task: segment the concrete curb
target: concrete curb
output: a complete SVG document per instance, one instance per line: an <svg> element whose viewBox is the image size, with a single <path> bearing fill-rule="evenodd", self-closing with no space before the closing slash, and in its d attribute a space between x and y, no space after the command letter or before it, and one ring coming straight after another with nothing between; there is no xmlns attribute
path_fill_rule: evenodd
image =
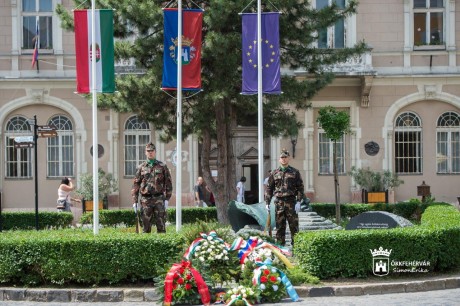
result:
<svg viewBox="0 0 460 306"><path fill-rule="evenodd" d="M62 303L71 302L157 302L159 297L154 288L113 288L79 289L26 288L0 287L0 301L19 301L42 302L58 302ZM296 291L301 298L335 296L348 296L375 295L393 293L416 292L460 288L460 276L454 277L417 281L399 282L372 284L348 285L315 287L309 286L296 286Z"/></svg>

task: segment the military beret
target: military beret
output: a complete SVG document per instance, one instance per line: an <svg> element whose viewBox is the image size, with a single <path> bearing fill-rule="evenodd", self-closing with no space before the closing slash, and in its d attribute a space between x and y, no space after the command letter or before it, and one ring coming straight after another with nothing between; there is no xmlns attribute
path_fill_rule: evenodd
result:
<svg viewBox="0 0 460 306"><path fill-rule="evenodd" d="M155 145L151 142L149 142L146 146L146 150L156 150L156 149Z"/></svg>
<svg viewBox="0 0 460 306"><path fill-rule="evenodd" d="M283 157L288 157L290 156L289 152L285 149L284 149L281 151L280 158Z"/></svg>

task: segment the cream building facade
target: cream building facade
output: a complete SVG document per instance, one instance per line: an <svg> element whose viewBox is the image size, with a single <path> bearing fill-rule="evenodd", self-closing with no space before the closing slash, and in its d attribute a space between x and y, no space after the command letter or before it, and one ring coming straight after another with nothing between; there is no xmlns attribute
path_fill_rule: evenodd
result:
<svg viewBox="0 0 460 306"><path fill-rule="evenodd" d="M280 148L295 149L292 165L301 171L308 196L315 202L334 202L331 144L316 122L319 108L328 105L347 111L351 116L352 133L339 142L341 202L361 202L359 188L346 173L354 166L396 172L406 182L394 191L392 200L401 201L417 197L417 186L424 181L431 186L431 192L437 200L455 203L460 195L460 89L459 43L460 17L459 7L454 0L362 0L356 14L319 33L318 48L343 48L364 39L371 49L367 54L331 68L337 75L336 80L314 98L310 110L297 112L298 118L306 124L296 139L266 138L264 171L277 167ZM77 180L82 173L92 172L92 106L82 97L75 93L75 56L73 34L62 30L57 16L52 12L58 3L71 7L71 1L51 0L9 0L0 3L0 184L1 210L30 210L34 208L36 178L38 183L39 208L45 210L54 210L59 182L65 175ZM144 159L143 146L149 139L157 143L157 158L167 163L175 180L175 161L179 155L182 159L182 203L192 205L193 186L199 173L199 144L194 136L187 138L182 145L183 153L176 154L175 143L162 144L159 140L159 132L151 129L148 123L139 121L135 114L119 114L109 110L98 110L98 166L117 177L120 191L110 197L110 208L131 206L130 189L135 166ZM237 178L245 174L248 195L257 195L257 132L255 127L236 127L234 141ZM37 148L14 148L14 138L34 135L31 123L35 115L39 126L55 125L58 131L58 137L38 138ZM36 18L40 23L39 73L31 64ZM342 6L345 0L313 0L312 5L319 8L333 1ZM125 74L134 68L128 63L117 63L117 71ZM304 71L283 71L303 79L308 77Z"/></svg>

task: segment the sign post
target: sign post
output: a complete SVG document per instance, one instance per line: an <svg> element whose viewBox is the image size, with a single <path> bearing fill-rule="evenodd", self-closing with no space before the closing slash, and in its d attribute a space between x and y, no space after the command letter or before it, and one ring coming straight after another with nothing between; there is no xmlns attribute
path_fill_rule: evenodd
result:
<svg viewBox="0 0 460 306"><path fill-rule="evenodd" d="M37 117L38 116L34 115L34 147L35 145L34 152L34 166L35 186L35 226L37 231L39 230L38 205L38 165L37 150L38 152L37 141L38 138L37 133Z"/></svg>

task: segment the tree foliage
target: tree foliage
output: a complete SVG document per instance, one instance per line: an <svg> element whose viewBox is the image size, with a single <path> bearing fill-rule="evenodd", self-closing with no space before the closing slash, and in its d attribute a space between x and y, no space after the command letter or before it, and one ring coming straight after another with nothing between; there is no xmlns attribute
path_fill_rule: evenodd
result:
<svg viewBox="0 0 460 306"><path fill-rule="evenodd" d="M194 8L198 6L204 9L202 55L202 86L204 91L192 97L185 96L183 103L183 137L193 134L197 135L202 143L201 164L204 178L216 196L219 220L227 223L226 209L228 201L235 196L235 161L232 142L232 128L238 125L256 125L257 111L257 97L241 95L241 18L238 12L255 12L255 3L246 8L249 2L245 0L225 0L191 1L183 0L184 7ZM340 8L335 4L320 10L312 9L310 1L296 0L266 1L265 11L280 10L280 47L282 67L302 71L304 77L298 78L292 74L282 76L282 95L267 95L264 101L264 136L285 136L296 133L302 124L296 120L295 110L308 108L312 97L333 80L334 75L328 67L364 52L367 48L363 41L352 48L334 49L319 49L313 46L318 38L318 31L334 24L338 20L356 12L358 2L350 0L345 8ZM114 8L115 36L120 39L115 44L115 59L134 58L137 67L146 73L118 75L116 82L118 93L114 95L100 95L99 105L121 112L133 112L151 123L154 128L161 131L162 140L171 141L176 136L176 99L161 91L163 44L163 21L162 10L168 3L163 1L147 0L140 1L124 0L99 0L96 8ZM216 144L218 151L218 179L215 183L211 177L209 166L209 156L212 140ZM69 12L59 5L56 10L65 29L73 30L73 21ZM74 1L79 8L87 8L91 3L78 0Z"/></svg>

